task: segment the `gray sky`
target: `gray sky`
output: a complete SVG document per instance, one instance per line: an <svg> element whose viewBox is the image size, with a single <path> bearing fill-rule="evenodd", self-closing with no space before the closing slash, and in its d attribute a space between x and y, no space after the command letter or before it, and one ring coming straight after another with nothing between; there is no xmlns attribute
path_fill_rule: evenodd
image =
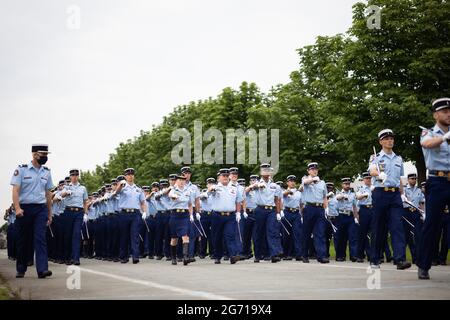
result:
<svg viewBox="0 0 450 320"><path fill-rule="evenodd" d="M313 43L317 35L332 35L346 31L351 25L352 5L357 0L316 0L312 1L290 0L254 0L240 1L182 0L134 1L88 0L84 1L44 0L39 1L3 0L0 4L0 146L1 153L0 162L0 207L2 211L11 204L10 178L17 165L30 162L32 142L48 143L52 152L48 165L52 170L54 182L65 176L69 168L92 169L105 162L118 144L139 134L139 130L149 130L152 124L157 124L178 105L216 95L226 86L237 88L242 81L255 82L265 91L275 84L288 82L290 73L298 68L298 57L295 49ZM73 30L66 27L69 15L66 11L70 5L77 5L81 11L81 29Z"/></svg>

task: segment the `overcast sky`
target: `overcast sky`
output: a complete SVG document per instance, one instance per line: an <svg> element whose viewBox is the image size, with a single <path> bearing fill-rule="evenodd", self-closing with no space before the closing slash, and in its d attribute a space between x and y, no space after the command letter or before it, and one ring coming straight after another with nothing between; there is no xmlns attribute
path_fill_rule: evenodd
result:
<svg viewBox="0 0 450 320"><path fill-rule="evenodd" d="M332 35L346 31L351 24L352 5L357 0L316 0L312 1L290 0L226 0L195 0L123 1L3 0L0 4L0 200L1 213L11 203L10 178L17 165L30 162L31 143L48 143L52 152L48 165L52 170L54 182L66 175L69 168L76 167L87 170L105 162L118 144L139 134L139 130L149 130L153 124L157 124L178 105L216 95L226 86L237 88L242 81L256 82L265 92L274 84L287 83L290 72L298 68L298 57L295 49L313 43L317 35ZM73 11L67 12L71 4L80 7L80 29L67 28L73 21Z"/></svg>

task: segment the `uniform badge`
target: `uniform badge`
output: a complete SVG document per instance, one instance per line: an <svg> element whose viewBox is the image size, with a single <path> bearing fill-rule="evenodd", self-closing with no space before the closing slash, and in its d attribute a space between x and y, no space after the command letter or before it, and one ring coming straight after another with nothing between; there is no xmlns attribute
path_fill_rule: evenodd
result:
<svg viewBox="0 0 450 320"><path fill-rule="evenodd" d="M19 172L17 168L14 172L14 176L18 176Z"/></svg>

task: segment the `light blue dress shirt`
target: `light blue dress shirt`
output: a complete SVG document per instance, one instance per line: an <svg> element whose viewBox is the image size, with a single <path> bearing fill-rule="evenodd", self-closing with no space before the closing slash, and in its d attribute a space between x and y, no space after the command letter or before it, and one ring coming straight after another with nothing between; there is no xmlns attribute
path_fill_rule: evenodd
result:
<svg viewBox="0 0 450 320"><path fill-rule="evenodd" d="M20 165L14 172L10 184L20 186L19 197L19 204L46 204L46 191L53 189L53 184L50 170L46 167L42 166L39 168L35 168L31 162L27 165Z"/></svg>
<svg viewBox="0 0 450 320"><path fill-rule="evenodd" d="M187 185L182 189L177 186L172 189L169 194L169 198L173 195L177 195L179 197L178 198L174 200L172 198L172 209L189 209L189 204L192 204L192 199L196 199L195 198L192 194L193 193L192 188L187 187Z"/></svg>
<svg viewBox="0 0 450 320"><path fill-rule="evenodd" d="M293 192L293 194L286 195L288 196L283 195L283 201L284 207L291 208L299 209L301 201L302 196L301 192L296 189L297 188L293 188L289 190Z"/></svg>
<svg viewBox="0 0 450 320"><path fill-rule="evenodd" d="M411 203L417 207L419 207L420 203L425 201L425 199L424 195L421 190L421 189L416 186L412 187L408 184L404 190L405 194L405 195ZM406 204L403 204L404 208L407 208L411 207Z"/></svg>
<svg viewBox="0 0 450 320"><path fill-rule="evenodd" d="M402 157L397 155L393 152L390 154L386 154L383 150L377 154L375 159L372 155L370 162L369 170L378 164L381 171L385 172L387 178L383 186L381 181L379 181L377 176L372 178L372 184L376 187L391 187L400 188L400 177L404 175L404 168L403 161Z"/></svg>
<svg viewBox="0 0 450 320"><path fill-rule="evenodd" d="M343 199L342 200L338 200L338 212L344 212L353 211L353 207L356 206L356 195L351 190L347 191L341 190L341 192L339 194L347 197L347 200Z"/></svg>
<svg viewBox="0 0 450 320"><path fill-rule="evenodd" d="M367 193L370 195L366 198L364 198L360 200L357 200L357 204L358 206L365 205L372 205L372 192L370 186L363 185L358 189L358 193Z"/></svg>
<svg viewBox="0 0 450 320"><path fill-rule="evenodd" d="M216 192L211 193L212 201L212 210L218 212L236 212L236 204L243 202L243 193L239 192L238 188L231 184L223 185L219 182L216 186Z"/></svg>
<svg viewBox="0 0 450 320"><path fill-rule="evenodd" d="M304 188L302 194L302 203L306 204L307 202L314 203L324 203L324 198L326 197L327 193L327 188L325 182L322 180L316 183L304 184L303 181L309 177L305 176L302 179L302 183Z"/></svg>
<svg viewBox="0 0 450 320"><path fill-rule="evenodd" d="M124 209L133 209L140 210L140 206L141 202L145 201L145 197L144 193L141 188L137 187L135 184L131 185L127 184L122 189L120 193L117 193L120 195L119 202L119 207L121 210Z"/></svg>
<svg viewBox="0 0 450 320"><path fill-rule="evenodd" d="M70 190L71 194L66 196L64 199L65 199L65 206L68 207L74 207L83 208L83 202L88 199L88 195L87 190L84 186L80 185L79 183L75 184L70 183L69 185L65 187L64 191Z"/></svg>
<svg viewBox="0 0 450 320"><path fill-rule="evenodd" d="M430 149L422 148L427 170L440 171L450 171L450 144L446 142L442 142L437 148ZM434 137L438 136L443 137L444 133L437 124L430 130L426 130L422 131L421 142L423 142Z"/></svg>
<svg viewBox="0 0 450 320"><path fill-rule="evenodd" d="M279 186L271 180L267 182L265 182L262 178L259 183L262 183L266 186L263 188L258 188L254 190L255 194L255 200L257 205L260 206L275 206L275 197L282 198L282 190L280 186Z"/></svg>

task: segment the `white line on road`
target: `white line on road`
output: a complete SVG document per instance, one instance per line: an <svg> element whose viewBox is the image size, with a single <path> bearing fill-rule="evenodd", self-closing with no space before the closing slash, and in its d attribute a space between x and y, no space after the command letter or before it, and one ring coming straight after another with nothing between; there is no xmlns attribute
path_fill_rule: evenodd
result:
<svg viewBox="0 0 450 320"><path fill-rule="evenodd" d="M102 272L89 269L85 268L81 268L80 267L81 271L114 279L131 283L138 284L149 287L154 288L171 291L179 294L191 296L197 298L202 298L212 300L233 300L230 298L225 296L217 295L212 293L201 291L197 291L186 289L181 288L173 286L161 284L155 282L149 281L130 278L109 273Z"/></svg>

